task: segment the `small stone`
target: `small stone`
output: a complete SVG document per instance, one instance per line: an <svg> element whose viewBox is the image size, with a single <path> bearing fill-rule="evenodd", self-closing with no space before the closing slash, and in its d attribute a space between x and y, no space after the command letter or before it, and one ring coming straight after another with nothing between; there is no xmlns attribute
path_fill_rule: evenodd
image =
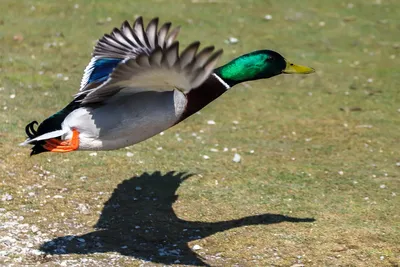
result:
<svg viewBox="0 0 400 267"><path fill-rule="evenodd" d="M398 162L397 161L396 166L400 167L400 162Z"/></svg>
<svg viewBox="0 0 400 267"><path fill-rule="evenodd" d="M229 37L227 41L228 41L229 44L235 44L239 42L239 40L237 38L233 37Z"/></svg>
<svg viewBox="0 0 400 267"><path fill-rule="evenodd" d="M78 241L82 243L85 243L87 241L85 239L81 238L77 238Z"/></svg>
<svg viewBox="0 0 400 267"><path fill-rule="evenodd" d="M159 151L163 149L162 147L157 147L158 152Z"/></svg>
<svg viewBox="0 0 400 267"><path fill-rule="evenodd" d="M81 214L88 214L90 213L89 206L87 204L79 203L77 209Z"/></svg>
<svg viewBox="0 0 400 267"><path fill-rule="evenodd" d="M196 244L197 245L195 245L191 248L194 250L199 250L203 248L201 246Z"/></svg>
<svg viewBox="0 0 400 267"><path fill-rule="evenodd" d="M231 122L236 125L239 124L239 121L235 120Z"/></svg>
<svg viewBox="0 0 400 267"><path fill-rule="evenodd" d="M324 21L320 21L319 24L320 27L324 27L325 26L325 22Z"/></svg>
<svg viewBox="0 0 400 267"><path fill-rule="evenodd" d="M74 4L74 8L77 9L79 8L79 4Z"/></svg>
<svg viewBox="0 0 400 267"><path fill-rule="evenodd" d="M64 197L60 195L56 195L52 197L55 199L60 199L64 198Z"/></svg>
<svg viewBox="0 0 400 267"><path fill-rule="evenodd" d="M97 152L93 152L88 155L92 157L93 157L97 156Z"/></svg>
<svg viewBox="0 0 400 267"><path fill-rule="evenodd" d="M142 189L142 187L138 186L136 186L135 189L137 191L141 191Z"/></svg>
<svg viewBox="0 0 400 267"><path fill-rule="evenodd" d="M380 186L381 189L385 189L386 187L386 185L382 184Z"/></svg>
<svg viewBox="0 0 400 267"><path fill-rule="evenodd" d="M160 132L159 136L160 134L162 137L165 133L164 132Z"/></svg>
<svg viewBox="0 0 400 267"><path fill-rule="evenodd" d="M250 154L254 154L255 151L254 150L250 150L249 152Z"/></svg>
<svg viewBox="0 0 400 267"><path fill-rule="evenodd" d="M11 94L10 97L12 99L13 99L17 96L15 94Z"/></svg>
<svg viewBox="0 0 400 267"><path fill-rule="evenodd" d="M11 201L13 199L12 195L11 195L7 193L3 195L1 199L3 201Z"/></svg>
<svg viewBox="0 0 400 267"><path fill-rule="evenodd" d="M211 148L210 151L213 152L218 152L220 150L213 148Z"/></svg>
<svg viewBox="0 0 400 267"><path fill-rule="evenodd" d="M230 150L226 147L224 147L223 152L226 152Z"/></svg>
<svg viewBox="0 0 400 267"><path fill-rule="evenodd" d="M268 20L272 20L272 15L268 14L264 16L264 19L270 21Z"/></svg>
<svg viewBox="0 0 400 267"><path fill-rule="evenodd" d="M135 155L131 152L127 152L126 155L128 157L132 157Z"/></svg>
<svg viewBox="0 0 400 267"><path fill-rule="evenodd" d="M17 34L13 36L13 40L16 41L21 42L25 39L24 38L22 34Z"/></svg>
<svg viewBox="0 0 400 267"><path fill-rule="evenodd" d="M339 171L338 174L340 175L344 175L344 172L343 171Z"/></svg>
<svg viewBox="0 0 400 267"><path fill-rule="evenodd" d="M367 81L368 83L372 83L373 81L372 77L371 79L370 77Z"/></svg>
<svg viewBox="0 0 400 267"><path fill-rule="evenodd" d="M211 125L215 125L216 124L215 121L211 120L209 120L208 119L207 124Z"/></svg>
<svg viewBox="0 0 400 267"><path fill-rule="evenodd" d="M38 232L39 228L35 225L32 225L31 227L31 231L34 233Z"/></svg>
<svg viewBox="0 0 400 267"><path fill-rule="evenodd" d="M239 163L241 160L241 156L239 154L235 153L233 159L232 158L233 162Z"/></svg>
<svg viewBox="0 0 400 267"><path fill-rule="evenodd" d="M206 161L207 160L211 158L207 155L203 155L203 157Z"/></svg>
<svg viewBox="0 0 400 267"><path fill-rule="evenodd" d="M7 256L10 252L6 251L0 251L0 256L3 257Z"/></svg>
<svg viewBox="0 0 400 267"><path fill-rule="evenodd" d="M34 249L30 251L32 252L31 253L37 256L45 254L45 252L35 249Z"/></svg>
<svg viewBox="0 0 400 267"><path fill-rule="evenodd" d="M384 256L380 256L380 260L384 260L386 258Z"/></svg>

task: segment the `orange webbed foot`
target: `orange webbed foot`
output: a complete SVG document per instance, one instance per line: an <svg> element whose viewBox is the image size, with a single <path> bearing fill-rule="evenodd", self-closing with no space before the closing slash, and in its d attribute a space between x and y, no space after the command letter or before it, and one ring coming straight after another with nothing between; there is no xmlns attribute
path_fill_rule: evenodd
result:
<svg viewBox="0 0 400 267"><path fill-rule="evenodd" d="M59 140L54 138L46 140L46 144L42 146L47 150L53 152L62 152L60 153L66 152L70 152L78 149L79 147L79 132L75 129L71 131L73 132L73 134L71 139L67 140Z"/></svg>

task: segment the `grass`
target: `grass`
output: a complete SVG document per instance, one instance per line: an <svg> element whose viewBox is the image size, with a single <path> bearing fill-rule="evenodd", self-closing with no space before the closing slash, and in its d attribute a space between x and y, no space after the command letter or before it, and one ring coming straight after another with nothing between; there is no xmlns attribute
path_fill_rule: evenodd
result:
<svg viewBox="0 0 400 267"><path fill-rule="evenodd" d="M23 215L22 224L35 225L40 231L19 232L18 244L23 248L26 240L56 255L33 255L16 251L0 257L0 263L9 264L15 261L30 264L58 265L64 262L90 265L102 262L123 266L144 264L150 266L174 263L177 258L183 264L208 264L214 266L290 266L297 263L309 266L398 266L400 261L399 195L400 120L398 59L400 55L398 1L309 1L305 2L285 1L129 1L5 1L0 12L0 147L0 195L1 221L16 221ZM237 86L196 115L158 136L130 148L91 155L89 151L64 154L43 154L30 158L28 149L16 145L24 140L24 125L33 120L42 120L68 103L78 87L82 72L88 62L94 41L126 19L133 21L135 15L143 15L146 21L155 16L183 27L179 39L183 47L195 39L224 49L223 62L250 51L267 48L278 51L295 63L313 66L318 72L307 76L282 76ZM223 42L231 36L238 38L239 44L230 45ZM232 161L235 152L242 156L240 164ZM7 251L11 248L3 240L0 250ZM299 222L301 218L315 218L314 222ZM0 228L2 235L10 234L6 228ZM272 21L263 19L266 14L272 14ZM81 245L78 237L84 238L87 244ZM193 245L201 245L201 249L192 251ZM207 120L214 120L216 125L208 125ZM125 256L115 257L111 250ZM101 230L91 228L97 223ZM54 244L45 243L54 238ZM68 235L77 236L69 241Z"/></svg>

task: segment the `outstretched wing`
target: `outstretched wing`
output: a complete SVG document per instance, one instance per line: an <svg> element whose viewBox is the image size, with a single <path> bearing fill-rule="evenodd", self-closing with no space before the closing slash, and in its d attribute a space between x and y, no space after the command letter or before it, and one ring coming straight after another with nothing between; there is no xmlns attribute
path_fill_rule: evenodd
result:
<svg viewBox="0 0 400 267"><path fill-rule="evenodd" d="M109 76L117 65L124 60L130 59L134 59L140 55L150 55L156 49L164 50L169 48L176 38L179 32L179 27L175 28L170 33L171 23L167 22L158 29L158 17L151 20L145 30L142 17L138 17L135 21L132 26L126 21L122 25L120 29L116 28L109 34L105 34L97 43L94 49L91 61L85 69L83 77L81 81L80 92L97 86L108 79Z"/></svg>
<svg viewBox="0 0 400 267"><path fill-rule="evenodd" d="M207 47L198 52L200 42L195 42L190 45L179 55L179 43L175 42L165 49L158 47L149 54L143 53L135 58L130 58L119 63L108 79L104 83L99 86L81 93L85 95L82 100L82 104L97 103L102 102L120 92L126 94L134 94L145 91L166 91L179 90L186 94L192 89L198 87L207 79L214 69L218 59L222 53L222 49L213 53L215 47Z"/></svg>

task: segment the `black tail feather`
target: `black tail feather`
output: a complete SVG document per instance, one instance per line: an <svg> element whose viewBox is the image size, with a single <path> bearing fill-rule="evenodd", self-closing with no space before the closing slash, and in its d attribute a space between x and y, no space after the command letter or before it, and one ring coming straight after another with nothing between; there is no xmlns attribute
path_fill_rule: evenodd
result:
<svg viewBox="0 0 400 267"><path fill-rule="evenodd" d="M38 136L38 131L39 130L35 129L35 125L39 125L37 121L32 121L32 122L26 125L25 130L26 133L29 138L32 139ZM30 156L31 156L45 152L49 151L47 150L42 146L46 143L43 141L37 141L30 144L34 145L30 154Z"/></svg>
<svg viewBox="0 0 400 267"><path fill-rule="evenodd" d="M26 125L25 130L26 133L28 137L32 139L36 137L37 137L37 130L34 129L34 126L39 124L38 123L37 121L32 121L32 122Z"/></svg>
<svg viewBox="0 0 400 267"><path fill-rule="evenodd" d="M30 155L31 156L39 154L44 152L48 152L50 150L48 150L43 147L44 143L43 141L38 141L32 148Z"/></svg>

